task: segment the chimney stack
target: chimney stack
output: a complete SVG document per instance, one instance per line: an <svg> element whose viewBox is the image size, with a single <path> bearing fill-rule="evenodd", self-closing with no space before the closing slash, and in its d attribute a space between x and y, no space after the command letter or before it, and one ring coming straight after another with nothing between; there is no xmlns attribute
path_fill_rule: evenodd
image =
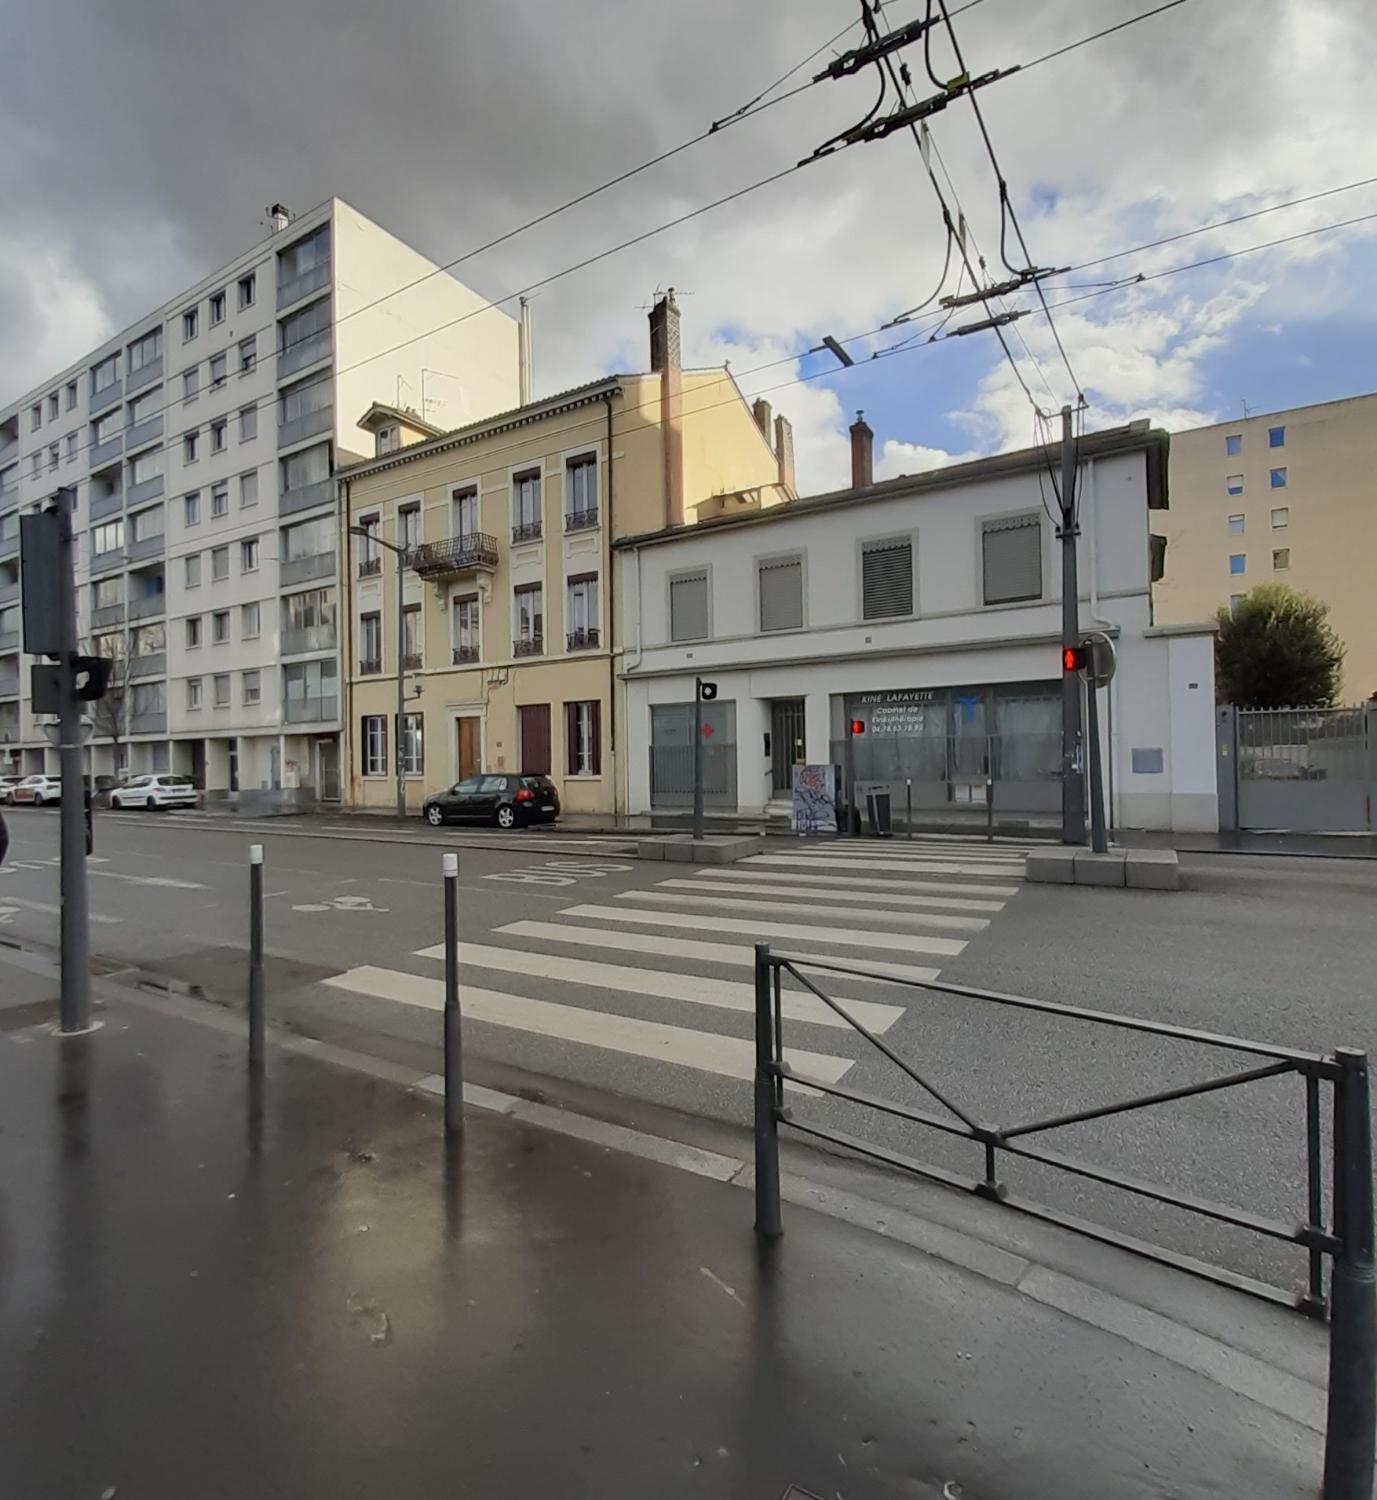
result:
<svg viewBox="0 0 1377 1500"><path fill-rule="evenodd" d="M857 419L850 428L851 450L852 488L869 488L873 483L873 430L865 423L863 411L857 411Z"/></svg>
<svg viewBox="0 0 1377 1500"><path fill-rule="evenodd" d="M762 398L753 402L752 411L758 426L766 439L767 443L771 443L771 417L772 411L771 404Z"/></svg>
<svg viewBox="0 0 1377 1500"><path fill-rule="evenodd" d="M651 371L660 371L680 368L681 362L680 329L680 312L674 299L674 290L671 286L665 296L657 300L649 314Z"/></svg>
<svg viewBox="0 0 1377 1500"><path fill-rule="evenodd" d="M290 222L290 212L284 204L277 202L270 206L267 211L271 232L275 234L286 229Z"/></svg>
<svg viewBox="0 0 1377 1500"><path fill-rule="evenodd" d="M791 422L782 415L775 417L775 448L778 465L778 476L780 485L792 496L796 493L793 431Z"/></svg>

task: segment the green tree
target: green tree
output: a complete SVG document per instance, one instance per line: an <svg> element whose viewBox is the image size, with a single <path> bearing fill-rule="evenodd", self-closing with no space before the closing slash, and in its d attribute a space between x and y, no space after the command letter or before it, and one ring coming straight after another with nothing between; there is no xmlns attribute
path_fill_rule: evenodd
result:
<svg viewBox="0 0 1377 1500"><path fill-rule="evenodd" d="M1345 650L1328 621L1328 605L1283 584L1263 584L1249 591L1232 610L1219 610L1216 646L1216 674L1219 700L1247 708L1312 707L1333 705L1339 684Z"/></svg>

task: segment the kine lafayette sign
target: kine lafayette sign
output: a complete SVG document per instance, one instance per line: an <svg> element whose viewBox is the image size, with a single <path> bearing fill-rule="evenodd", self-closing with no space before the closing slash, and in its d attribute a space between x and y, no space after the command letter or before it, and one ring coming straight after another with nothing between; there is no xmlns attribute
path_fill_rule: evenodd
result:
<svg viewBox="0 0 1377 1500"><path fill-rule="evenodd" d="M881 736L921 734L929 732L930 710L937 700L936 689L914 689L867 693L860 696L861 715L866 722L868 733Z"/></svg>

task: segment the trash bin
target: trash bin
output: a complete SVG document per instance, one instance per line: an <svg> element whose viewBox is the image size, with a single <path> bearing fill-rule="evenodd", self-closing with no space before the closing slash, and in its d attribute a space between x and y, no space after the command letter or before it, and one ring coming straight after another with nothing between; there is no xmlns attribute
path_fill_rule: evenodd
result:
<svg viewBox="0 0 1377 1500"><path fill-rule="evenodd" d="M870 835L881 837L890 837L892 830L892 802L890 790L887 786L879 785L867 787L865 795Z"/></svg>

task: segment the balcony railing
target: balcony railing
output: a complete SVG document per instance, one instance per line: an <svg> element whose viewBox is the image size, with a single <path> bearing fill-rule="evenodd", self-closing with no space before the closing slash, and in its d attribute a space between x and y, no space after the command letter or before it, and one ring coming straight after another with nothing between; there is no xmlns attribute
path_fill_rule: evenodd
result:
<svg viewBox="0 0 1377 1500"><path fill-rule="evenodd" d="M19 595L19 583L17 577L7 580L0 576L0 606L7 605L17 600Z"/></svg>
<svg viewBox="0 0 1377 1500"><path fill-rule="evenodd" d="M277 379L280 381L330 356L332 347L330 328L325 328L279 350L277 357Z"/></svg>
<svg viewBox="0 0 1377 1500"><path fill-rule="evenodd" d="M128 604L128 614L131 621L165 614L166 610L165 594L160 591L131 599Z"/></svg>
<svg viewBox="0 0 1377 1500"><path fill-rule="evenodd" d="M334 625L319 625L283 629L281 649L283 654L299 654L335 650L337 642L337 633Z"/></svg>
<svg viewBox="0 0 1377 1500"><path fill-rule="evenodd" d="M8 535L0 535L0 560L18 554L20 545L18 530Z"/></svg>
<svg viewBox="0 0 1377 1500"><path fill-rule="evenodd" d="M88 453L89 468L93 472L101 470L120 458L123 451L124 433L120 432L100 442L92 443Z"/></svg>
<svg viewBox="0 0 1377 1500"><path fill-rule="evenodd" d="M498 544L496 538L485 533L473 532L431 543L423 543L412 550L409 559L411 568L423 577L439 577L458 574L477 569L494 569L498 560Z"/></svg>
<svg viewBox="0 0 1377 1500"><path fill-rule="evenodd" d="M333 406L328 405L317 410L306 413L296 418L280 422L278 429L278 448L282 450L306 439L331 432L334 423Z"/></svg>
<svg viewBox="0 0 1377 1500"><path fill-rule="evenodd" d="M129 484L126 493L126 503L131 508L152 499L162 496L164 492L165 476L160 473L142 481Z"/></svg>
<svg viewBox="0 0 1377 1500"><path fill-rule="evenodd" d="M298 698L287 698L284 707L284 718L287 723L314 723L331 721L337 718L338 710L338 701L335 695L321 695Z"/></svg>
<svg viewBox="0 0 1377 1500"><path fill-rule="evenodd" d="M478 662L480 654L478 645L462 645L452 648L452 660L454 665L469 665Z"/></svg>
<svg viewBox="0 0 1377 1500"><path fill-rule="evenodd" d="M382 670L382 663L380 658L368 658L360 661L360 675L380 675Z"/></svg>
<svg viewBox="0 0 1377 1500"><path fill-rule="evenodd" d="M573 652L598 648L600 644L600 630L596 627L590 627L573 630L567 633L566 648L569 652Z"/></svg>
<svg viewBox="0 0 1377 1500"><path fill-rule="evenodd" d="M165 533L159 532L148 536L129 541L126 546L126 554L131 563L162 554L165 548Z"/></svg>
<svg viewBox="0 0 1377 1500"><path fill-rule="evenodd" d="M138 423L128 427L124 433L126 455L162 439L163 434L163 417L160 413L149 417Z"/></svg>
<svg viewBox="0 0 1377 1500"><path fill-rule="evenodd" d="M132 657L129 662L128 674L131 679L164 676L166 671L166 654L161 652Z"/></svg>
<svg viewBox="0 0 1377 1500"><path fill-rule="evenodd" d="M19 697L19 684L20 680L17 674L0 675L0 699Z"/></svg>
<svg viewBox="0 0 1377 1500"><path fill-rule="evenodd" d="M512 543L519 543L541 539L542 533L542 522L537 520L515 524L512 528Z"/></svg>
<svg viewBox="0 0 1377 1500"><path fill-rule="evenodd" d="M402 666L404 671L420 671L422 664L422 660L421 653L406 653L403 655Z"/></svg>
<svg viewBox="0 0 1377 1500"><path fill-rule="evenodd" d="M599 513L597 506L586 509L569 511L565 515L565 532L569 533L593 528L597 526Z"/></svg>
<svg viewBox="0 0 1377 1500"><path fill-rule="evenodd" d="M124 623L125 607L123 602L104 606L92 608L90 621L92 630L106 628Z"/></svg>
<svg viewBox="0 0 1377 1500"><path fill-rule="evenodd" d="M279 568L279 586L284 587L322 577L332 576L334 572L335 552L331 550L326 552L295 557L282 562Z"/></svg>
<svg viewBox="0 0 1377 1500"><path fill-rule="evenodd" d="M124 492L118 489L104 494L93 494L90 503L90 520L95 521L117 512L122 509L124 502Z"/></svg>
<svg viewBox="0 0 1377 1500"><path fill-rule="evenodd" d="M131 712L129 730L131 734L161 734L167 732L167 714L165 708Z"/></svg>
<svg viewBox="0 0 1377 1500"><path fill-rule="evenodd" d="M544 651L543 635L536 634L531 636L516 638L513 643L513 657L526 657L542 655Z"/></svg>
<svg viewBox="0 0 1377 1500"><path fill-rule="evenodd" d="M358 577L364 577L378 576L381 570L381 556L375 556L359 560L358 566Z"/></svg>
<svg viewBox="0 0 1377 1500"><path fill-rule="evenodd" d="M19 627L13 628L0 628L0 652L7 652L17 650L20 642L20 632Z"/></svg>
<svg viewBox="0 0 1377 1500"><path fill-rule="evenodd" d="M335 496L335 480L327 478L310 484L283 491L279 501L279 515L286 515L317 507L329 503Z"/></svg>
<svg viewBox="0 0 1377 1500"><path fill-rule="evenodd" d="M88 408L89 413L93 416L104 410L123 398L123 384L117 377L114 381L99 391L92 390L89 397Z"/></svg>
<svg viewBox="0 0 1377 1500"><path fill-rule="evenodd" d="M106 573L115 569L122 568L125 562L125 554L123 545L93 555L88 569L93 576ZM0 555L3 555L3 547L0 547Z"/></svg>
<svg viewBox="0 0 1377 1500"><path fill-rule="evenodd" d="M277 285L276 307L279 312L330 283L332 261L327 258L292 277L283 278Z"/></svg>

